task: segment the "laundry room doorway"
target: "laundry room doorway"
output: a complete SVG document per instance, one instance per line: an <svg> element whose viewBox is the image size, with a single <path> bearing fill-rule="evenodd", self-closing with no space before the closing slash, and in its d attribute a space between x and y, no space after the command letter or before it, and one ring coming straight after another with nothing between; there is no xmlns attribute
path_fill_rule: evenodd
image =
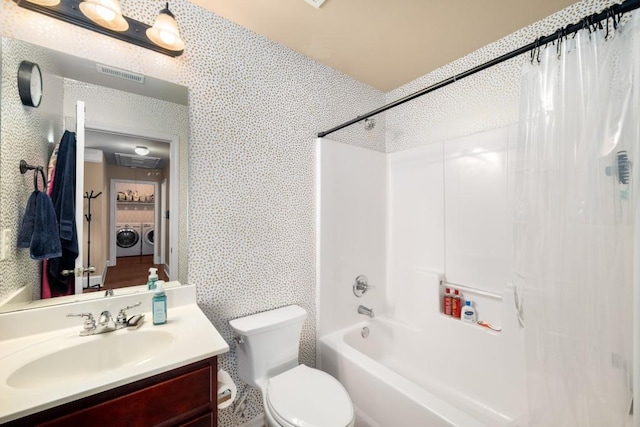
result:
<svg viewBox="0 0 640 427"><path fill-rule="evenodd" d="M161 265L157 262L159 250L154 243L157 236L162 236L158 221L160 216L159 185L158 181L150 181L143 179L134 179L112 178L110 182L110 208L112 249L115 245L115 256L110 264L105 281L106 288L114 288L134 284L130 281L136 281L137 284L143 284L149 268L153 267L158 268L158 275L163 281L168 279ZM134 169L130 172L135 176L148 177L147 172L141 169Z"/></svg>

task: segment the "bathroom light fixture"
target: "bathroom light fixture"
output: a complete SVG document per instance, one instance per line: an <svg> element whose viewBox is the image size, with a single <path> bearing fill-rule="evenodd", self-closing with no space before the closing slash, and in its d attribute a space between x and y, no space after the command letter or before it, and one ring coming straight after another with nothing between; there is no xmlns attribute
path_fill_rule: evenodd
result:
<svg viewBox="0 0 640 427"><path fill-rule="evenodd" d="M161 10L156 18L152 28L149 28L146 33L150 40L156 44L167 49L174 50L178 50L182 51L184 48L184 44L180 37L179 31L175 17L169 9L168 1L165 8Z"/></svg>
<svg viewBox="0 0 640 427"><path fill-rule="evenodd" d="M81 12L92 21L102 27L115 31L126 31L129 27L129 25L122 15L119 0L83 0L79 5Z"/></svg>
<svg viewBox="0 0 640 427"><path fill-rule="evenodd" d="M136 146L134 150L136 154L143 156L145 156L149 154L149 150L147 147L143 146Z"/></svg>
<svg viewBox="0 0 640 427"><path fill-rule="evenodd" d="M12 0L20 7L87 29L148 49L174 57L181 55L184 48L184 44L180 37L174 15L169 11L167 3L165 8L161 11L153 27L147 24L135 20L121 14L119 0Z"/></svg>

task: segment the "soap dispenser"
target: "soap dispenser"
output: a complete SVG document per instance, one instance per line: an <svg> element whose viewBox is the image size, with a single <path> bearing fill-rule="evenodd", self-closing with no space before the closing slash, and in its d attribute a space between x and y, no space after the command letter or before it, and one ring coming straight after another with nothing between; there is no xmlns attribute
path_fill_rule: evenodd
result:
<svg viewBox="0 0 640 427"><path fill-rule="evenodd" d="M159 269L152 267L150 268L149 269L149 273L147 285L149 290L152 290L156 288L156 283L158 279L157 270Z"/></svg>
<svg viewBox="0 0 640 427"><path fill-rule="evenodd" d="M167 299L166 295L164 291L163 284L160 282L155 285L154 295L152 299L152 310L153 324L156 325L163 324L167 322Z"/></svg>

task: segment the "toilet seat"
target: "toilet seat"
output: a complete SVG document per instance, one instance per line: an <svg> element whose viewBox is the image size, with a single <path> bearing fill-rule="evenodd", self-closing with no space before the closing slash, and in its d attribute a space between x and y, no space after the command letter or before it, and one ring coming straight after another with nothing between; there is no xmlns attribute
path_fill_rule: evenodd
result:
<svg viewBox="0 0 640 427"><path fill-rule="evenodd" d="M285 427L325 427L329 426L346 427L352 425L354 417L354 410L348 394L342 385L334 378L325 372L302 365L300 365L281 374L269 379L266 392L266 403L273 418L281 425Z"/></svg>

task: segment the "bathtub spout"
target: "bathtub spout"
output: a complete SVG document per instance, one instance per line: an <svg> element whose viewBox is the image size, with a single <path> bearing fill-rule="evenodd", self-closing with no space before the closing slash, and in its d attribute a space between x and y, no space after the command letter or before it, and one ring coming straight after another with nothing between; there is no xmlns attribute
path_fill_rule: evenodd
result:
<svg viewBox="0 0 640 427"><path fill-rule="evenodd" d="M361 304L358 308L358 313L361 314L369 316L370 318L374 318L374 314L373 309L368 308L362 305Z"/></svg>

